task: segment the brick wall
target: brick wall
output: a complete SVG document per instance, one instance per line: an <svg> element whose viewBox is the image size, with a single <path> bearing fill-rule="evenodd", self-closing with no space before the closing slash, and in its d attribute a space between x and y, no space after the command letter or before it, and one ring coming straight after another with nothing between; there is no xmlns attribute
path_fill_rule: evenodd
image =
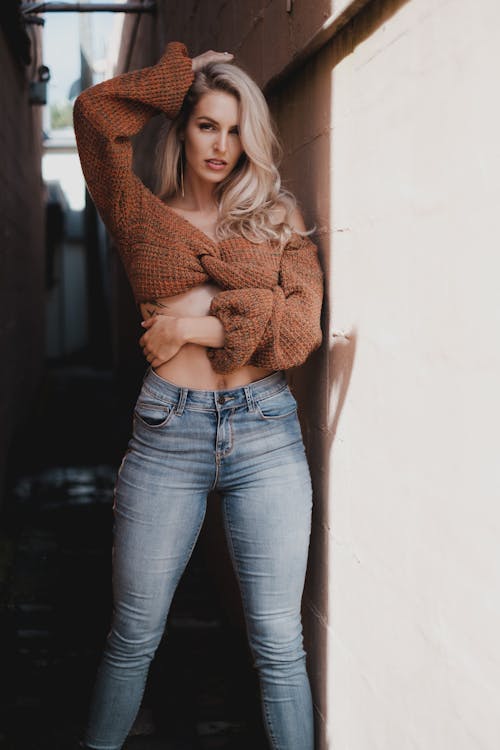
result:
<svg viewBox="0 0 500 750"><path fill-rule="evenodd" d="M2 166L0 173L0 347L2 363L0 369L0 499L3 495L9 448L15 430L24 423L33 404L33 397L40 381L44 348L44 225L42 201L41 156L41 126L40 111L28 104L27 73L23 65L17 61L6 39L7 30L0 30L0 150Z"/></svg>

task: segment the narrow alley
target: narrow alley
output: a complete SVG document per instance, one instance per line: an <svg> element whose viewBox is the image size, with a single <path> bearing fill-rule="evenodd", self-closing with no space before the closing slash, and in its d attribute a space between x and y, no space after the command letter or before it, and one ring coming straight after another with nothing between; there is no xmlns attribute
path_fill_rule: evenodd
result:
<svg viewBox="0 0 500 750"><path fill-rule="evenodd" d="M59 750L75 748L84 726L88 700L111 612L110 578L113 484L127 429L120 421L111 373L83 365L63 363L49 367L31 419L17 442L13 454L10 485L2 520L1 551L2 661L9 695L2 707L2 746L9 750ZM175 596L164 638L153 663L142 708L126 747L148 750L265 748L260 721L257 687L241 625L224 604L214 582L203 533Z"/></svg>
<svg viewBox="0 0 500 750"><path fill-rule="evenodd" d="M300 698L264 700L270 735L281 729L288 735L273 742L283 750L496 750L500 747L500 462L498 458L500 351L498 204L500 195L499 100L500 3L496 0L85 0L0 0L0 661L4 687L0 710L0 750L78 750L85 729L95 674L110 627L114 485L132 427L133 408L149 358L160 351L141 325L143 312L192 319L172 326L183 364L170 381L211 391L226 385L217 375L249 366L283 370L297 403L285 412L300 451L285 462L259 430L247 432L253 473L261 479L255 455L274 460L283 506L257 483L244 510L265 509L243 541L248 544L252 589L279 573L281 583L248 618L260 675L300 664ZM126 750L267 750L257 676L249 651L239 590L229 557L218 496L212 495L197 544L179 583ZM142 519L132 518L134 541L119 562L152 578L159 558L153 539L182 544L186 505L175 510L183 525L157 522L166 505L150 515L147 543L140 538ZM119 680L120 649L134 654L161 634L153 615L126 601L122 608L145 627L118 633L110 671ZM179 486L191 479L202 462L181 428L171 444L181 456ZM121 686L96 700L104 724L138 695ZM313 494L295 493L294 473L307 458ZM158 428L186 407L180 398L148 419ZM149 595L143 579L133 593L161 610L164 581ZM298 685L282 671L269 684L286 692ZM154 474L144 453L137 498ZM256 409L265 424L279 427L278 411ZM296 498L307 499L307 521L290 511ZM280 226L274 223L288 198L297 199ZM88 744L107 748L115 742L92 738ZM194 420L196 438L210 434Z"/></svg>

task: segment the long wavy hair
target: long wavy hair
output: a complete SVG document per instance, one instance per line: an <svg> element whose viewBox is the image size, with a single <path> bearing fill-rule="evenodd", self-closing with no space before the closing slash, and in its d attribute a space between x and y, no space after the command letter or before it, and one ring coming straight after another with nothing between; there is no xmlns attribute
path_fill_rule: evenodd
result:
<svg viewBox="0 0 500 750"><path fill-rule="evenodd" d="M275 241L282 245L286 244L293 230L289 222L296 203L294 196L282 187L278 166L282 153L267 103L260 89L245 71L229 63L210 63L198 71L184 99L180 112L159 142L157 157L157 194L163 201L180 191L183 148L182 137L190 116L201 97L208 92L221 91L234 95L239 103L239 130L243 153L230 174L215 187L215 194L219 215L215 234L219 240L240 234L252 242Z"/></svg>

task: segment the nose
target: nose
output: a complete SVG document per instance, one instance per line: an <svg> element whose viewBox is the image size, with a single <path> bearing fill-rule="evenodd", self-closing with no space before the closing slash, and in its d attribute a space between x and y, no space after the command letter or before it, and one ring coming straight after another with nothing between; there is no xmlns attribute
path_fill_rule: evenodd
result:
<svg viewBox="0 0 500 750"><path fill-rule="evenodd" d="M222 130L218 132L215 142L215 147L219 152L224 153L227 147L227 143L228 133Z"/></svg>

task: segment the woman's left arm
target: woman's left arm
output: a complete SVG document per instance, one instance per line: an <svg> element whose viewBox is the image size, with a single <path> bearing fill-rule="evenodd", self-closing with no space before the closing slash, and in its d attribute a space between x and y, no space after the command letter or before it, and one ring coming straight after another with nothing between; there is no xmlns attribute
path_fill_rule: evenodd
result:
<svg viewBox="0 0 500 750"><path fill-rule="evenodd" d="M318 259L317 248L309 238L295 233L283 250L278 285L271 289L244 289L223 291L213 298L209 314L216 316L222 324L225 332L223 347L207 351L214 369L219 373L231 372L246 364L277 370L286 369L302 364L313 350L319 347L322 339L320 320L323 295L323 273Z"/></svg>

